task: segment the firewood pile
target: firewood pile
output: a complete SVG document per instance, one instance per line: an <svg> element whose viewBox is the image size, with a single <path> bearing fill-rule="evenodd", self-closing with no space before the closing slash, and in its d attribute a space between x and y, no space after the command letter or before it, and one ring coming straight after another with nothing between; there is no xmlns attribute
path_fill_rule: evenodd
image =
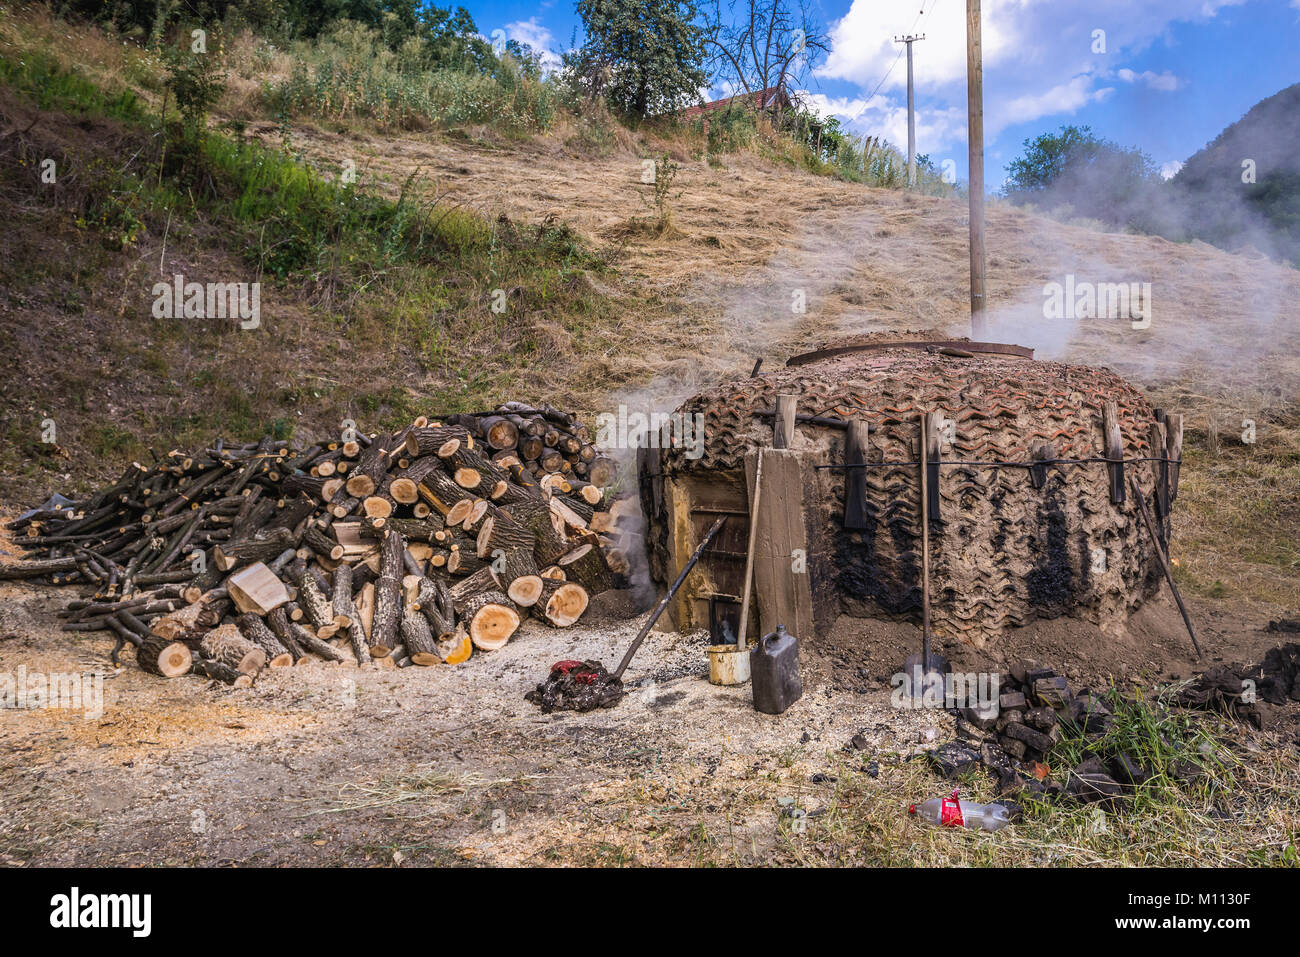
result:
<svg viewBox="0 0 1300 957"><path fill-rule="evenodd" d="M597 452L584 425L558 408L508 403L490 413L417 420L395 434L359 434L301 449L268 437L253 445L217 445L193 454L173 450L149 467L134 462L116 482L78 503L56 499L8 524L15 541L29 552L23 561L0 566L0 577L94 586L94 596L71 602L61 613L66 631L108 631L118 639L111 658L130 643L142 670L168 678L193 673L244 686L261 670L315 659L387 666L461 664L472 652L502 648L528 615L556 629L579 621L592 595L626 583L627 560L615 537L619 506L605 491L617 478L615 463Z"/></svg>

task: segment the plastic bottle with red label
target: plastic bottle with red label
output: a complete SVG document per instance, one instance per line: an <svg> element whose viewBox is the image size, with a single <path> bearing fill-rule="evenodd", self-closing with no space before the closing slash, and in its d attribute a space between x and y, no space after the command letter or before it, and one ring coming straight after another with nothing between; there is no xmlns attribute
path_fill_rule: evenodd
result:
<svg viewBox="0 0 1300 957"><path fill-rule="evenodd" d="M997 831L1011 822L1006 806L998 804L984 804L959 800L957 788L949 797L931 799L919 805L910 805L908 814L932 824L947 827L979 828L989 831Z"/></svg>

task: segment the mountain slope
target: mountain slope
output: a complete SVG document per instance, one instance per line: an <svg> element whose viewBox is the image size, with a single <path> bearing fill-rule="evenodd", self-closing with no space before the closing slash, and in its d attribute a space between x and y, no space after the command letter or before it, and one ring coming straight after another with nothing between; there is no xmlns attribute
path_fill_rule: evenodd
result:
<svg viewBox="0 0 1300 957"><path fill-rule="evenodd" d="M1192 229L1206 241L1231 248L1250 245L1300 264L1300 84L1295 84L1260 102L1187 161L1172 181L1189 211L1195 211Z"/></svg>

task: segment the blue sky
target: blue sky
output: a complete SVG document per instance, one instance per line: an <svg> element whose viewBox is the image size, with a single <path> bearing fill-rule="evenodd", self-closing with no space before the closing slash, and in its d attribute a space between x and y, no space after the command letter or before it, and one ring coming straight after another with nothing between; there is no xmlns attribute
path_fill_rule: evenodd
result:
<svg viewBox="0 0 1300 957"><path fill-rule="evenodd" d="M990 191L999 187L1007 163L1020 153L1023 140L1066 123L1088 124L1099 134L1127 146L1138 146L1170 172L1258 101L1300 80L1300 0L983 0L986 181ZM892 37L912 31L927 36L915 45L918 149L940 163L952 159L959 179L966 176L965 61L964 0L810 0L833 45L829 55L810 76L805 89L820 112L840 117L854 133L880 135L903 147L906 142L906 68ZM572 0L545 0L541 5L503 0L470 0L466 4L483 35L497 30L552 54L568 48L578 23ZM1105 53L1094 52L1097 30L1104 31Z"/></svg>

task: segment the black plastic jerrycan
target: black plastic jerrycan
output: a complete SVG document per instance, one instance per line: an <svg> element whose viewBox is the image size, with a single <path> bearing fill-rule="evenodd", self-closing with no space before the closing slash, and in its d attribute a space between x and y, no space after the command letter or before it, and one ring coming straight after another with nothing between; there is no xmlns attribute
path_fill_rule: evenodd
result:
<svg viewBox="0 0 1300 957"><path fill-rule="evenodd" d="M750 666L754 708L762 713L781 714L802 696L802 686L799 669L798 638L787 633L783 625L779 625L776 631L763 637L750 652Z"/></svg>

